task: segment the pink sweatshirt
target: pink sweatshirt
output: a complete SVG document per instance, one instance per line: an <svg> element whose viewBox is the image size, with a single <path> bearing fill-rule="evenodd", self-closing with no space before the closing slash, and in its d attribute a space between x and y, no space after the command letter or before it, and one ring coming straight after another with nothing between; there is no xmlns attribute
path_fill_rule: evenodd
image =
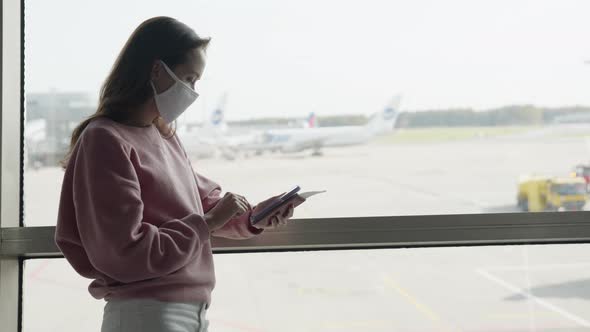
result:
<svg viewBox="0 0 590 332"><path fill-rule="evenodd" d="M147 298L170 302L211 302L211 293L216 283L209 235L237 239L250 238L263 231L249 225L249 213L230 221L223 228L211 233L203 217L220 199L220 187L214 182L194 172L177 136L167 139L162 137L155 126L145 127L134 127L121 124L106 118L93 120L84 131L75 147L64 176L55 237L56 244L73 267L83 277L94 279L89 286L90 294L97 299Z"/></svg>

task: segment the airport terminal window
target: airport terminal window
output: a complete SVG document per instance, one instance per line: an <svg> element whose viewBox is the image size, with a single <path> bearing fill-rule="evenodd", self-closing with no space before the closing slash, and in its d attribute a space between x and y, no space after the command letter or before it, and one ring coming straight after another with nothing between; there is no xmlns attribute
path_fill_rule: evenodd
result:
<svg viewBox="0 0 590 332"><path fill-rule="evenodd" d="M414 331L432 332L445 331L492 331L501 332L524 331L586 331L590 328L587 286L590 282L588 245L473 247L365 250L240 254L216 255L217 285L208 315L213 330L222 332L253 331ZM88 280L80 278L64 259L26 260L24 276L25 295L23 332L60 331L96 331L100 323L104 302L95 300L87 292ZM57 311L53 309L58 296L62 303ZM246 288L243 280L249 280Z"/></svg>
<svg viewBox="0 0 590 332"><path fill-rule="evenodd" d="M314 198L295 212L298 218L353 216L495 213L500 212L587 209L585 191L562 191L547 200L548 189L566 182L588 187L590 110L590 58L588 2L576 0L510 1L475 3L466 0L370 1L299 1L295 3L266 0L218 2L176 1L174 5L153 1L131 4L112 0L93 2L25 0L25 118L24 221L26 226L55 225L62 173L58 166L74 126L95 109L99 87L128 35L145 18L158 15L174 16L194 27L200 34L213 37L208 65L197 102L178 122L178 131L198 171L256 202L297 183L307 190L327 189L329 193ZM315 324L307 330L327 331L412 329L421 331L458 330L556 330L579 331L590 329L583 290L587 288L586 244L533 247L488 247L283 253L216 256L219 283L210 317L219 331L248 331L285 330L284 321L292 321L293 311ZM27 259L24 272L23 331L55 330L72 331L96 329L102 304L85 293L88 281L79 277L63 259ZM71 306L66 320L55 319L55 296ZM236 276L249 278L255 287L245 290ZM228 321L227 312L242 314ZM285 275L299 277L285 284ZM234 301L242 291L244 303ZM262 273L276 278L256 279Z"/></svg>
<svg viewBox="0 0 590 332"><path fill-rule="evenodd" d="M229 191L240 192L255 203L298 184L305 190L327 190L326 194L312 198L295 212L297 218L482 213L558 210L583 207L588 198L585 192L562 192L547 201L549 184L572 181L582 184L589 180L575 171L576 166L588 162L590 118L590 68L584 61L590 56L588 2L569 0L477 2L463 0L439 1L275 1L271 0L211 2L177 1L173 5L155 1L128 4L112 0L89 3L67 0L46 1L26 0L25 5L25 66L26 110L25 223L30 226L55 224L62 171L56 166L67 147L72 127L95 110L99 88L127 37L144 18L167 14L189 24L201 35L212 37L205 74L197 88L201 98L178 120L178 131L197 170L221 183Z"/></svg>

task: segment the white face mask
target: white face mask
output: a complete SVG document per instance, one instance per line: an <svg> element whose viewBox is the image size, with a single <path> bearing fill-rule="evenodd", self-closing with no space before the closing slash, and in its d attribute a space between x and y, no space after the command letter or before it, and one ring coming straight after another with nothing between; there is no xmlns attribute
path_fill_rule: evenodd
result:
<svg viewBox="0 0 590 332"><path fill-rule="evenodd" d="M177 119L198 97L198 93L185 83L180 80L164 62L160 61L167 73L172 77L175 82L169 89L159 94L156 91L154 84L150 81L152 87L157 108L162 118L168 123L170 123Z"/></svg>

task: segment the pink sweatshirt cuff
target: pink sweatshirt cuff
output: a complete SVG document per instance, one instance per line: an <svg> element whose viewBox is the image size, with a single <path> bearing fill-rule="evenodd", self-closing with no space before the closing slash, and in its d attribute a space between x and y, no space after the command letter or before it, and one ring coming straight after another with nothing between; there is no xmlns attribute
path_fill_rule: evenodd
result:
<svg viewBox="0 0 590 332"><path fill-rule="evenodd" d="M251 211L249 214L248 212L245 222L247 225L247 227L248 231L254 235L258 235L262 233L265 230L261 228L258 228L252 225L249 219L250 219Z"/></svg>

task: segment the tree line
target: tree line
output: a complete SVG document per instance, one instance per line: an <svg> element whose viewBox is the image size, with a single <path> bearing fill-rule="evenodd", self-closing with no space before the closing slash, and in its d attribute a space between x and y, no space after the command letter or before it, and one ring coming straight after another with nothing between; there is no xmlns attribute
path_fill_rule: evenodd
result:
<svg viewBox="0 0 590 332"><path fill-rule="evenodd" d="M538 107L531 105L513 105L483 111L468 108L460 109L427 110L413 111L407 111L400 114L396 127L401 128L446 127L471 127L543 125L558 122L576 122L583 121L590 122L590 107L584 106L561 107L557 108ZM333 126L364 125L369 121L369 117L364 115L336 115L334 116L318 116L317 120L320 126ZM262 118L242 121L230 121L228 125L266 125L289 126L299 126L302 122L301 118Z"/></svg>

